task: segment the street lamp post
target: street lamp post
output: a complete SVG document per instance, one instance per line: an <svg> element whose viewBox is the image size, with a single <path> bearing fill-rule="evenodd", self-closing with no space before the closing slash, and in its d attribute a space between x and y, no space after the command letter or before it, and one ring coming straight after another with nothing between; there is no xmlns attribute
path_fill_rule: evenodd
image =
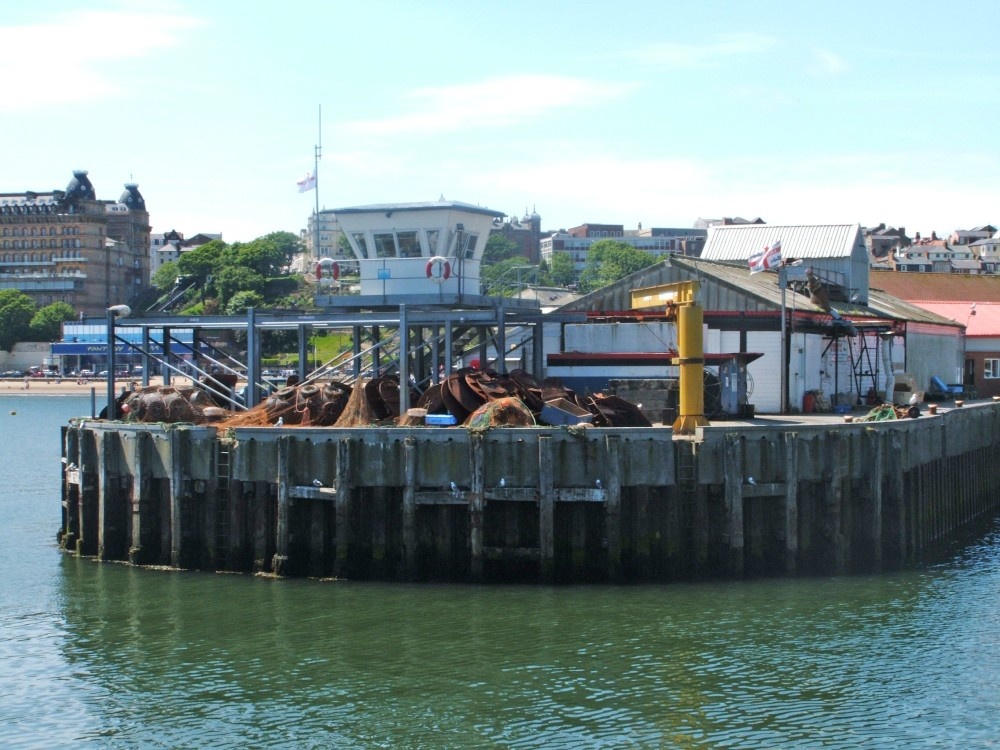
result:
<svg viewBox="0 0 1000 750"><path fill-rule="evenodd" d="M107 338L108 354L107 363L108 367L107 374L107 419L116 419L115 364L115 325L118 317L127 317L131 311L127 305L116 305L107 308Z"/></svg>

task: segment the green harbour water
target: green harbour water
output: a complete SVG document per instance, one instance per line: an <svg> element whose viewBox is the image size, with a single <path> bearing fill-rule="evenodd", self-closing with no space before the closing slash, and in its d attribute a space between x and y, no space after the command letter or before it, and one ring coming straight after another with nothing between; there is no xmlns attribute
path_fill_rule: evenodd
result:
<svg viewBox="0 0 1000 750"><path fill-rule="evenodd" d="M0 438L5 454L0 471L0 748L987 748L1000 746L1000 522L957 543L941 560L909 570L873 576L714 582L637 587L408 585L259 578L100 564L59 553L55 539L60 520L59 427L73 416L90 414L89 397L0 396Z"/></svg>

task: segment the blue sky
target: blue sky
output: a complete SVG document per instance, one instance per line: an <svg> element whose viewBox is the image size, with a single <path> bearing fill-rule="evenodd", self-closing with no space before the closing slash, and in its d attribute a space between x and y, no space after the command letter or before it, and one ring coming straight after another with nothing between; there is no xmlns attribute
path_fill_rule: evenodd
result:
<svg viewBox="0 0 1000 750"><path fill-rule="evenodd" d="M517 215L536 208L548 230L590 222L689 227L700 217L759 216L769 223L885 223L925 234L1000 222L999 50L995 42L1000 2L678 2L444 1L190 2L38 0L4 5L0 29L0 133L3 139L0 192L64 188L77 168L87 169L100 198L116 198L129 180L139 183L156 231L219 232L230 241L304 228L315 194L297 192L296 182L312 169L321 105L323 157L318 171L321 208L437 199L440 195Z"/></svg>

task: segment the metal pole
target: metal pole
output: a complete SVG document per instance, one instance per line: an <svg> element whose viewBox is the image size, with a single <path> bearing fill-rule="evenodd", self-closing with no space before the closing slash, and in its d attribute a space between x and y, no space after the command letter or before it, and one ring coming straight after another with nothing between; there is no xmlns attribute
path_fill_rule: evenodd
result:
<svg viewBox="0 0 1000 750"><path fill-rule="evenodd" d="M115 410L116 406L115 387L115 324L116 314L114 310L109 307L107 311L107 320L106 324L108 353L107 363L108 367L107 374L107 419L111 420L116 418Z"/></svg>
<svg viewBox="0 0 1000 750"><path fill-rule="evenodd" d="M318 116L318 139L314 151L314 173L313 173L315 185L315 256L318 260L321 256L320 241L319 193L318 165L321 155L322 123L321 105L319 105Z"/></svg>
<svg viewBox="0 0 1000 750"><path fill-rule="evenodd" d="M781 364L781 377L780 381L781 393L781 400L780 411L783 415L788 413L788 349L786 337L786 299L787 271L785 265L780 265L778 271L780 290L781 322L780 326L781 346Z"/></svg>

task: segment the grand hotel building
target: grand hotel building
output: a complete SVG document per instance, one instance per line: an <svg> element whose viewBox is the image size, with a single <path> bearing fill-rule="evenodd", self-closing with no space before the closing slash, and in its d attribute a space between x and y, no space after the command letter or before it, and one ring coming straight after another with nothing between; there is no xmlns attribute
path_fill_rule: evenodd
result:
<svg viewBox="0 0 1000 750"><path fill-rule="evenodd" d="M130 304L149 286L150 226L144 199L135 184L129 182L118 201L99 200L86 171L77 170L66 189L44 192L0 193L0 289L17 289L27 294L41 307L62 300L84 315L102 315L111 304Z"/></svg>

